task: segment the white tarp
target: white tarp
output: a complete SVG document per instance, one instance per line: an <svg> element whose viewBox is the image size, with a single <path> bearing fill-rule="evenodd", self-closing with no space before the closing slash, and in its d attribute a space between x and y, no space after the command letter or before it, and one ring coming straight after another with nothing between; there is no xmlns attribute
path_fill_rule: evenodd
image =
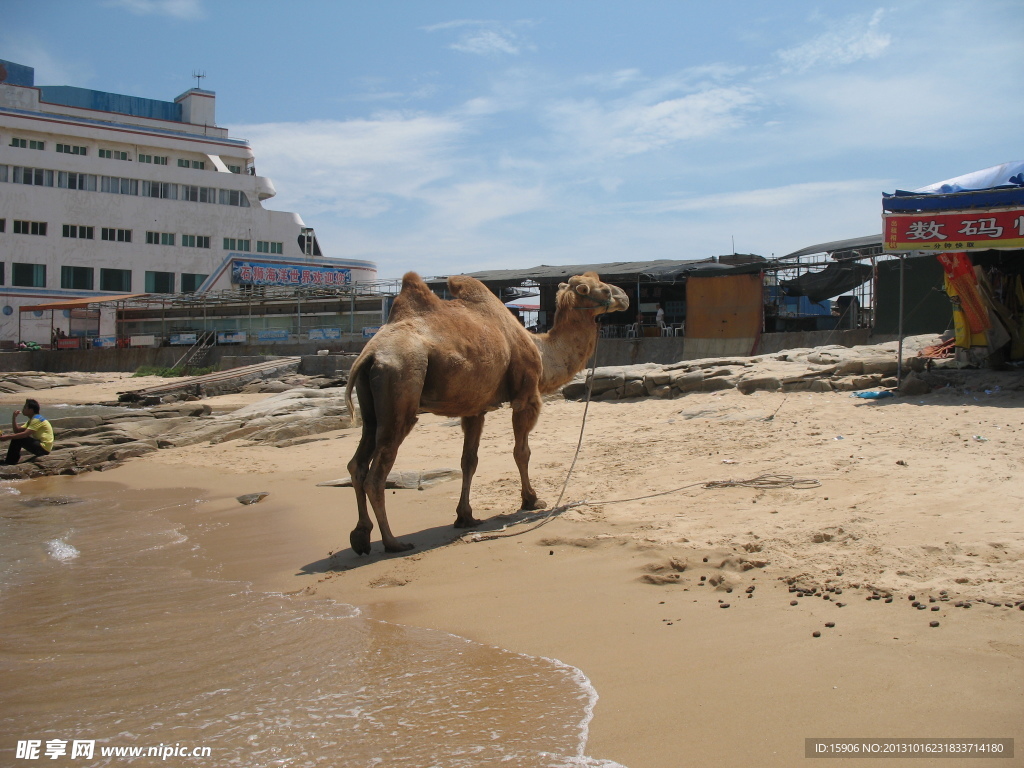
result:
<svg viewBox="0 0 1024 768"><path fill-rule="evenodd" d="M1024 160L1006 163L946 180L914 190L914 193L927 194L947 194L966 191L984 190L1002 186L1024 186Z"/></svg>

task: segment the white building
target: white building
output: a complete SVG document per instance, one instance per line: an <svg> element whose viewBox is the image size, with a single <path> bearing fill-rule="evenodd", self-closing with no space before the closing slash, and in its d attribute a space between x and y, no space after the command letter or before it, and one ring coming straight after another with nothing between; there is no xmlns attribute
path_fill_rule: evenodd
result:
<svg viewBox="0 0 1024 768"><path fill-rule="evenodd" d="M215 93L194 87L169 102L65 86L35 86L33 68L0 60L0 342L24 340L49 343L53 325L71 335L87 332L74 326L72 312L21 312L19 308L77 298L139 293L169 294L243 288L247 286L336 286L377 280L373 262L325 258L314 234L297 214L267 210L262 203L276 194L272 181L257 175L249 142L229 137L226 129L215 126ZM115 334L113 327L101 327L100 334Z"/></svg>

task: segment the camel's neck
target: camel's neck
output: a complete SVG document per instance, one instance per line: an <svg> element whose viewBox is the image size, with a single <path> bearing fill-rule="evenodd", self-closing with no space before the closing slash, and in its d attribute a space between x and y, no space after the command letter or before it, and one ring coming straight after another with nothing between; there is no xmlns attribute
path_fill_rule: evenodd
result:
<svg viewBox="0 0 1024 768"><path fill-rule="evenodd" d="M581 370L585 367L595 349L597 340L597 326L594 320L595 314L593 310L562 307L557 310L551 331L533 337L542 355L543 370L540 386L541 393L550 393L567 383Z"/></svg>

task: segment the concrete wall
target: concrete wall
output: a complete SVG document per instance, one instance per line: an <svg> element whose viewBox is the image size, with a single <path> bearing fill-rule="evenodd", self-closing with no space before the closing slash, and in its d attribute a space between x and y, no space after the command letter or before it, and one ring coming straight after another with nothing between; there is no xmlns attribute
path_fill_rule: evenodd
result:
<svg viewBox="0 0 1024 768"><path fill-rule="evenodd" d="M0 371L9 372L33 370L57 373L76 371L91 372L133 372L141 366L170 367L187 351L184 347L72 350L0 353ZM297 344L215 346L201 365L224 368L259 362L270 357L301 355L304 359L300 372L305 374L330 376L346 372L351 367L351 355L359 353L364 341L332 341ZM722 340L718 347L706 339L688 343L684 337L646 337L637 339L601 339L598 348L598 366L626 365L649 362L664 364L707 357L746 356L749 351L735 349L735 340ZM824 331L762 334L755 354L769 354L787 349L817 347L832 344L849 347L868 343L871 337L868 329ZM320 360L305 361L306 357L317 357L316 351L328 349L331 353Z"/></svg>
<svg viewBox="0 0 1024 768"><path fill-rule="evenodd" d="M684 337L645 337L636 339L601 339L598 348L598 366L619 366L650 362L664 364L709 357L724 357L749 356L750 345L746 345L743 350L736 349L735 340L724 339L718 344L708 340L690 340L689 345ZM849 347L870 343L870 329L858 329L842 331L823 331L762 334L756 348L755 354L769 354L789 349L818 347L832 344Z"/></svg>
<svg viewBox="0 0 1024 768"><path fill-rule="evenodd" d="M142 366L171 367L186 353L188 347L24 351L0 353L0 372L37 371L60 373L75 371L88 372L133 372ZM298 344L230 345L211 347L201 367L216 366L223 369L222 358L254 358L247 362L259 362L270 357L291 356L315 356L318 350L329 349L331 358L338 355L358 353L365 342L359 341L310 342ZM337 363L335 370L348 370L343 364Z"/></svg>

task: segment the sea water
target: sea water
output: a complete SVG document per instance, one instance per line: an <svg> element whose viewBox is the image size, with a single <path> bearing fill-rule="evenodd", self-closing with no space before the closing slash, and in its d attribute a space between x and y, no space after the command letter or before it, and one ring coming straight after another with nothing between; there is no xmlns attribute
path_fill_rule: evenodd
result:
<svg viewBox="0 0 1024 768"><path fill-rule="evenodd" d="M130 765L274 766L615 766L585 756L586 737L597 694L581 671L552 660L515 654L440 632L368 619L351 605L255 591L249 584L216 578L216 554L203 547L202 499L147 495L112 484L75 484L69 477L0 484L0 761L13 766L34 740L46 765L119 765L128 758L104 753L103 749L162 749L173 758L135 758ZM60 753L48 760L46 749Z"/></svg>

